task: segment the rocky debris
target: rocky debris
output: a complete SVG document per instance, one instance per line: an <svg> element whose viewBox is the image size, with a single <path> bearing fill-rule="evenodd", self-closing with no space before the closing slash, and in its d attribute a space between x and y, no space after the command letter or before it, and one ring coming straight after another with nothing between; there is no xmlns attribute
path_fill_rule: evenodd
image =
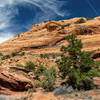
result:
<svg viewBox="0 0 100 100"><path fill-rule="evenodd" d="M0 95L0 100L30 100L31 99L32 100L32 98L28 97L29 96L17 97L9 97L5 95Z"/></svg>
<svg viewBox="0 0 100 100"><path fill-rule="evenodd" d="M57 29L60 25L55 22L51 21L53 22L49 22L43 27L45 28L50 32L51 32Z"/></svg>
<svg viewBox="0 0 100 100"><path fill-rule="evenodd" d="M95 85L99 88L100 88L100 77L94 77L93 80Z"/></svg>
<svg viewBox="0 0 100 100"><path fill-rule="evenodd" d="M29 71L28 76L30 79L34 79L35 77L34 73L32 72L30 72Z"/></svg>
<svg viewBox="0 0 100 100"><path fill-rule="evenodd" d="M30 80L24 77L23 75L14 73L15 72L12 73L6 70L2 70L4 71L0 71L0 86L11 90L14 91L24 91L30 89L28 88L33 88L34 86L33 82Z"/></svg>

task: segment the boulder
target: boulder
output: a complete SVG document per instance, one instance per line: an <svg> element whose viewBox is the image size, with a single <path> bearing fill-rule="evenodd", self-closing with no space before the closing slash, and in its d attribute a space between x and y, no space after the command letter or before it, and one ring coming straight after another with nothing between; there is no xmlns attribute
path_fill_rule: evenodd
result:
<svg viewBox="0 0 100 100"><path fill-rule="evenodd" d="M34 86L33 82L25 77L23 75L14 73L15 72L12 73L6 70L4 70L0 72L0 86L6 88L7 88L13 91L25 91L29 89L29 88L33 88Z"/></svg>

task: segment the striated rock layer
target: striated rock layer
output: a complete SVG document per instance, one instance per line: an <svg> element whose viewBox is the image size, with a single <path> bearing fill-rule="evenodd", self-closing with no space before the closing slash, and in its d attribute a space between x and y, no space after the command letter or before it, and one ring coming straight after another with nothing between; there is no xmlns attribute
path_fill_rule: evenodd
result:
<svg viewBox="0 0 100 100"><path fill-rule="evenodd" d="M1 69L0 67L0 93L3 87L13 91L24 91L30 89L28 88L33 88L34 86L33 82L27 78L20 74L12 73L5 69Z"/></svg>
<svg viewBox="0 0 100 100"><path fill-rule="evenodd" d="M0 52L4 54L9 54L16 51L21 52L19 51L24 51L36 53L59 53L61 45L67 45L67 42L63 39L69 34L70 34L74 33L78 35L78 38L82 39L83 45L83 50L91 51L94 50L98 50L96 49L100 48L100 17L97 17L91 20L87 20L85 17L84 20L86 21L85 23L75 24L76 21L80 19L81 18L74 18L69 20L59 21L50 21L39 24L32 26L32 27L28 32L22 33L16 35L12 38L11 39L6 41L0 45Z"/></svg>

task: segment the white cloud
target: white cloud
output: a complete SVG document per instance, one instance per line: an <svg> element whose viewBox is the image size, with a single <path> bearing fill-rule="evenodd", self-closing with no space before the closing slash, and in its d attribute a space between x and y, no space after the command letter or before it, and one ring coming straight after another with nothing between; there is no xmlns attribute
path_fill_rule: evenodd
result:
<svg viewBox="0 0 100 100"><path fill-rule="evenodd" d="M0 38L0 43L4 42L4 41L8 40L8 39L13 37L13 34L7 33L6 31L6 33L1 35Z"/></svg>
<svg viewBox="0 0 100 100"><path fill-rule="evenodd" d="M64 3L64 1L52 0L0 0L0 32L1 30L0 35L0 42L2 42L7 39L8 39L15 34L12 33L12 29L14 25L17 29L17 25L13 23L13 20L12 19L16 16L14 15L18 15L19 13L19 9L15 6L18 5L25 5L25 6L29 4L33 5L31 6L36 6L42 11L40 12L36 12L35 17L31 23L32 25L32 22L36 22L38 23L44 20L49 20L47 19L54 18L55 16L55 14L63 17L64 15L65 17L65 13L60 11L60 9ZM11 33L11 35L8 35L6 38L6 35L4 35L9 33ZM30 25L30 23L27 23L27 25ZM69 16L69 13L68 14Z"/></svg>

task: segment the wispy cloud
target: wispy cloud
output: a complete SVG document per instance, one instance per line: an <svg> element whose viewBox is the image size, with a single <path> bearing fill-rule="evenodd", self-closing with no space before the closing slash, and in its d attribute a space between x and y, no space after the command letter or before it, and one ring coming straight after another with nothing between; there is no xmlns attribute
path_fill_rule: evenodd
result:
<svg viewBox="0 0 100 100"><path fill-rule="evenodd" d="M16 32L15 27L21 30L21 26L25 27L26 29L26 27L32 25L30 24L38 23L42 21L51 19L55 18L55 15L61 16L61 17L65 16L65 12L62 12L61 9L62 5L63 7L64 1L62 0L0 0L0 40L1 40L0 42L2 42L8 39L13 36ZM35 12L35 16L31 22L27 22L27 26L25 25L21 25L19 26L15 23L14 22L13 17L14 19L16 15L19 15L19 8L18 10L17 5L27 6L30 5L32 6L28 6L31 8L33 6L37 7L42 11L38 12ZM69 11L67 14L69 15ZM10 33L9 34L9 35L6 34ZM33 11L32 13L34 13Z"/></svg>
<svg viewBox="0 0 100 100"><path fill-rule="evenodd" d="M92 1L88 0L86 0L90 7L97 16L99 15L99 14L94 6L93 7Z"/></svg>

